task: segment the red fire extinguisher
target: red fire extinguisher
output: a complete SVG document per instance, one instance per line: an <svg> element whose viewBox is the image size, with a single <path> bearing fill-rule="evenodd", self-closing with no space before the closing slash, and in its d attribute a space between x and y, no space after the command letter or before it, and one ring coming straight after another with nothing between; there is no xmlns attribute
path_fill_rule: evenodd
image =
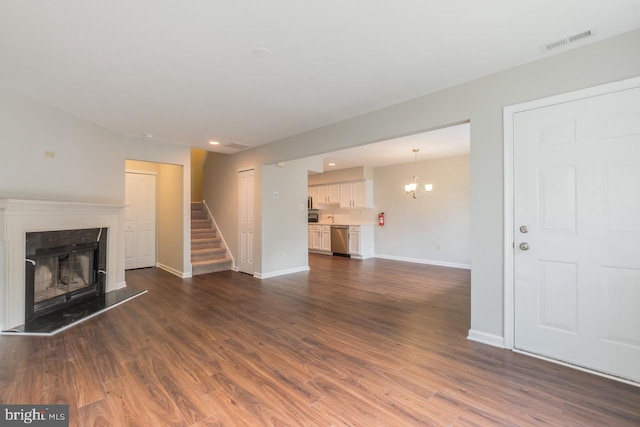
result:
<svg viewBox="0 0 640 427"><path fill-rule="evenodd" d="M385 217L384 216L384 212L380 212L378 215L378 218L379 226L384 226Z"/></svg>

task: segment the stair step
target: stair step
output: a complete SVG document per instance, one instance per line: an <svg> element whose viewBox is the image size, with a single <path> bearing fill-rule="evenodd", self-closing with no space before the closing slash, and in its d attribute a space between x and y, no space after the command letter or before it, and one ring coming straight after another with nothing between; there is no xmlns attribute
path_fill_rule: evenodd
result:
<svg viewBox="0 0 640 427"><path fill-rule="evenodd" d="M211 229L212 227L212 221L208 219L192 219L191 222L191 226L192 230L197 229Z"/></svg>
<svg viewBox="0 0 640 427"><path fill-rule="evenodd" d="M191 242L192 251L194 250L212 248L210 249L217 248L222 248L222 239L218 237L213 238L192 239Z"/></svg>
<svg viewBox="0 0 640 427"><path fill-rule="evenodd" d="M230 270L231 268L231 258L221 258L213 260L205 261L200 261L192 262L192 275L198 275L221 271Z"/></svg>
<svg viewBox="0 0 640 427"><path fill-rule="evenodd" d="M196 249L191 251L191 258L192 262L197 261L216 260L214 259L226 258L226 249L221 247L217 248L208 248Z"/></svg>
<svg viewBox="0 0 640 427"><path fill-rule="evenodd" d="M212 234L217 234L217 230L211 227L207 228L193 228L192 226L191 231L192 235L195 234L209 234L214 233Z"/></svg>
<svg viewBox="0 0 640 427"><path fill-rule="evenodd" d="M210 230L206 232L194 232L192 231L191 235L192 241L195 240L214 239L219 239L219 237L215 231Z"/></svg>
<svg viewBox="0 0 640 427"><path fill-rule="evenodd" d="M192 220L197 219L208 219L208 215L204 210L198 211L191 210L191 218Z"/></svg>

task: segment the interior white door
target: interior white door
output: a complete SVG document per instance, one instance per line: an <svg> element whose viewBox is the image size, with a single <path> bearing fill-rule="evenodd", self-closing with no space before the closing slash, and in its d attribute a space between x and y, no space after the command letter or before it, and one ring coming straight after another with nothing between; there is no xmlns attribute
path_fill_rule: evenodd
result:
<svg viewBox="0 0 640 427"><path fill-rule="evenodd" d="M239 248L238 267L239 271L250 274L254 274L253 249L254 206L254 195L255 191L254 170L239 171Z"/></svg>
<svg viewBox="0 0 640 427"><path fill-rule="evenodd" d="M515 278L514 303L516 348L616 376L640 382L640 88L626 90L516 113L514 119L514 227L515 243L514 268Z"/></svg>
<svg viewBox="0 0 640 427"><path fill-rule="evenodd" d="M125 178L125 269L143 268L155 266L155 207L156 175L126 172Z"/></svg>

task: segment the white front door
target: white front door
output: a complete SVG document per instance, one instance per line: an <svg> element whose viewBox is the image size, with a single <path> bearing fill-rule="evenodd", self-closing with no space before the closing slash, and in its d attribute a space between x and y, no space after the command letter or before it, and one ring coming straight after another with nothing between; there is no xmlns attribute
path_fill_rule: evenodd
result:
<svg viewBox="0 0 640 427"><path fill-rule="evenodd" d="M248 170L239 172L239 248L238 267L239 271L250 274L254 274L253 253L253 238L254 216L254 196L255 192L254 175L254 170Z"/></svg>
<svg viewBox="0 0 640 427"><path fill-rule="evenodd" d="M155 208L156 176L152 174L134 173L126 172L125 178L125 269L143 268L155 266Z"/></svg>
<svg viewBox="0 0 640 427"><path fill-rule="evenodd" d="M635 381L640 382L640 87L514 113L513 132L514 224L514 286L515 348Z"/></svg>

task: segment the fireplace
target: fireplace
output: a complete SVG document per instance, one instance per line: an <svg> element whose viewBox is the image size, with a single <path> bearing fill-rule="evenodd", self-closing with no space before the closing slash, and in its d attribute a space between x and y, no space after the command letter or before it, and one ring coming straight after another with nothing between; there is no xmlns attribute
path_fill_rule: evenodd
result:
<svg viewBox="0 0 640 427"><path fill-rule="evenodd" d="M34 232L26 232L25 282L25 324L42 316L65 309L74 304L105 293L106 277L107 228L84 229Z"/></svg>
<svg viewBox="0 0 640 427"><path fill-rule="evenodd" d="M85 202L28 200L24 199L0 199L0 334L17 330L26 331L26 285L27 268L35 267L32 262L25 262L25 258L37 262L45 262L44 259L34 259L29 257L41 254L33 252L31 245L27 257L27 234L32 241L32 233L98 229L102 230L101 240L108 236L109 241L104 248L100 247L100 254L97 265L94 258L84 253L86 258L71 260L71 266L90 263L89 270L94 271L98 278L96 292L104 292L104 298L86 298L77 278L61 293L70 305L69 309L49 314L39 315L53 308L40 306L30 315L37 314L36 320L28 323L43 323L53 316L61 317L69 317L69 310L77 311L83 304L73 304L78 300L93 300L110 301L110 295L116 291L127 290L124 273L124 238L121 232L124 222L122 205ZM44 279L45 287L51 287L46 280L47 276L53 278L55 267L48 266L49 272L42 268L38 274ZM69 242L61 243L59 239L57 244L43 245L48 250L68 246ZM98 235L93 234L80 244L94 245ZM58 275L69 270L68 265L58 269ZM83 281L87 278L94 278L92 274L87 275L79 274ZM50 299L43 296L39 303ZM35 301L30 297L32 309ZM74 249L82 249L79 245ZM98 271L106 271L106 275Z"/></svg>

